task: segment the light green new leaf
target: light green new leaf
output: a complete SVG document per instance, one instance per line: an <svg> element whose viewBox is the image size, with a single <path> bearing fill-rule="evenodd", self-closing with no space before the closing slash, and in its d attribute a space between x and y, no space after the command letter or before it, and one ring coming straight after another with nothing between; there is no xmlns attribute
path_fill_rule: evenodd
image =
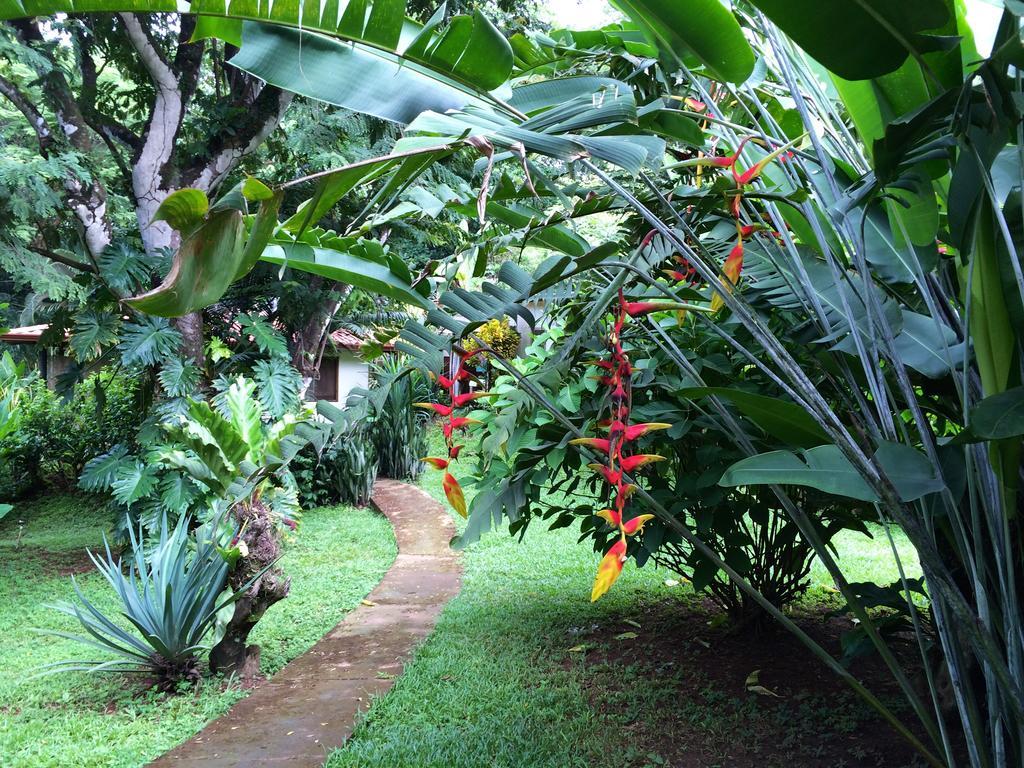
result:
<svg viewBox="0 0 1024 768"><path fill-rule="evenodd" d="M206 193L198 189L186 188L174 191L160 204L153 217L153 221L165 221L174 229L184 234L190 233L202 223L209 209L209 201Z"/></svg>
<svg viewBox="0 0 1024 768"><path fill-rule="evenodd" d="M247 446L246 458L255 462L262 453L265 440L263 430L260 404L255 395L256 383L240 375L230 386L225 396L225 400L230 416L230 424L236 434Z"/></svg>

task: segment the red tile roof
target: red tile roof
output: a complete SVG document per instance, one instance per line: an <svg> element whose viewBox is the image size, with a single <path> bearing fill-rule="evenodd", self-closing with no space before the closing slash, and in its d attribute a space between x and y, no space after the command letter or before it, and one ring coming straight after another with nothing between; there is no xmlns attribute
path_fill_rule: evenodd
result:
<svg viewBox="0 0 1024 768"><path fill-rule="evenodd" d="M359 351L367 342L349 330L341 328L332 333L331 338L335 346L344 349L352 351ZM384 347L384 351L392 351L395 345L389 341Z"/></svg>
<svg viewBox="0 0 1024 768"><path fill-rule="evenodd" d="M42 335L48 328L48 324L34 325L10 329L7 333L0 335L0 341L11 343L37 343Z"/></svg>

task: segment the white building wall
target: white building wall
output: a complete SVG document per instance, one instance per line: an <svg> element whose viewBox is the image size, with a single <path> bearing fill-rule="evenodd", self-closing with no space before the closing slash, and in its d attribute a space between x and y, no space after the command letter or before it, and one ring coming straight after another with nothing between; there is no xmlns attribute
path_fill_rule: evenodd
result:
<svg viewBox="0 0 1024 768"><path fill-rule="evenodd" d="M369 388L369 367L367 363L358 357L356 353L346 350L341 350L337 361L338 369L338 402L344 404L351 390L358 387Z"/></svg>

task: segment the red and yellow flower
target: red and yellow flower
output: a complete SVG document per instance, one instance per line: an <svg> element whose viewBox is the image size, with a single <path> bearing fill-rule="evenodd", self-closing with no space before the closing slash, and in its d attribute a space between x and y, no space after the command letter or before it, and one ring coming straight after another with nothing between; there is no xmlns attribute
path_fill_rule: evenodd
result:
<svg viewBox="0 0 1024 768"><path fill-rule="evenodd" d="M669 428L670 424L658 423L629 424L632 401L631 382L633 369L622 342L622 332L629 319L651 312L677 308L661 302L628 302L620 292L618 307L608 340L609 358L593 362L602 371L601 382L609 393L611 417L605 424L608 431L608 437L583 437L572 440L571 444L587 447L604 456L604 462L590 464L591 468L600 473L609 487L610 506L595 513L618 531L618 536L601 560L591 593L591 600L595 601L608 591L620 575L627 555L627 537L637 535L653 516L648 514L629 517L626 513L628 501L636 486L626 481L625 476L646 465L663 460L658 454L628 453L629 444L650 432Z"/></svg>
<svg viewBox="0 0 1024 768"><path fill-rule="evenodd" d="M447 457L425 457L420 460L445 473L442 482L442 487L449 502L453 509L465 519L468 515L467 506L462 488L450 470L452 463L456 461L464 445L455 443L456 433L480 422L476 419L455 415L455 411L479 399L492 396L489 392L472 392L459 394L455 391L459 382L469 380L472 376L466 366L466 362L475 352L461 356L457 370L452 377L436 376L436 382L440 388L448 393L448 404L432 402L426 403L413 403L417 407L430 410L444 419L442 429L448 453Z"/></svg>

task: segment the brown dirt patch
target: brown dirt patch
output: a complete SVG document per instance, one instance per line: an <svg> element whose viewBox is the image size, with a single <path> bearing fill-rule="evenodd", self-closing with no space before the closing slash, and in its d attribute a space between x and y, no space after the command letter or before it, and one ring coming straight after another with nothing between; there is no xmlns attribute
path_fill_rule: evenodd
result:
<svg viewBox="0 0 1024 768"><path fill-rule="evenodd" d="M56 576L65 577L87 573L96 570L85 549L77 549L61 551L54 551L32 547L21 547L9 551L24 563L31 564L41 576L52 577Z"/></svg>
<svg viewBox="0 0 1024 768"><path fill-rule="evenodd" d="M573 653L568 663L585 665L588 699L603 718L615 719L632 737L623 757L625 764L642 768L902 768L925 765L903 738L790 633L780 629L735 634L709 624L714 614L699 606L684 609L678 602L649 605L619 622L582 631L577 641L587 648L586 653ZM880 658L857 660L850 671L907 723L915 720ZM800 616L800 627L834 655L840 655L840 634L852 625L845 619L826 619L825 609ZM759 684L776 695L748 691L746 681L753 671L760 670ZM914 657L908 652L903 664L913 671Z"/></svg>

